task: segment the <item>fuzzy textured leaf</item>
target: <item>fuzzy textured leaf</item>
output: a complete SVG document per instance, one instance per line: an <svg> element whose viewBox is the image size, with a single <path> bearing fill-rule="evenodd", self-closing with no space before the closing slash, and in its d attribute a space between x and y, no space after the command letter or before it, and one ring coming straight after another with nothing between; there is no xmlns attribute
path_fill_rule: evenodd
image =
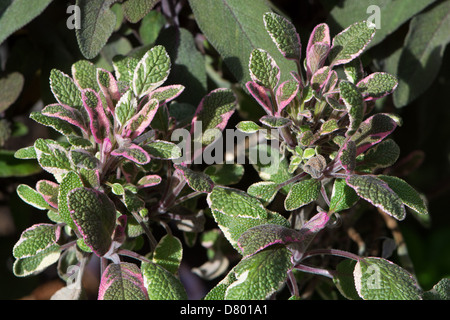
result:
<svg viewBox="0 0 450 320"><path fill-rule="evenodd" d="M301 45L300 38L293 24L285 18L281 16L274 13L266 13L263 18L266 30L270 35L272 39L277 46L278 49L283 55L286 59L295 60L300 61L301 55Z"/></svg>
<svg viewBox="0 0 450 320"><path fill-rule="evenodd" d="M286 210L291 211L299 208L317 199L320 193L321 184L320 181L313 179L308 179L297 183L293 185L288 194L285 200L284 205Z"/></svg>
<svg viewBox="0 0 450 320"><path fill-rule="evenodd" d="M179 279L173 275L173 274L162 267L156 264L152 263L143 262L141 266L144 284L147 289L150 300L187 300L187 294L185 289Z"/></svg>

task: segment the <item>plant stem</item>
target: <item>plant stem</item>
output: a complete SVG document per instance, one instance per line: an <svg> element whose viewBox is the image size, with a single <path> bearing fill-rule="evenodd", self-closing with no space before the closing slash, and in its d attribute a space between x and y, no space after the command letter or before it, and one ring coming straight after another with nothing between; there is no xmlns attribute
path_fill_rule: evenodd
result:
<svg viewBox="0 0 450 320"><path fill-rule="evenodd" d="M131 212L133 216L143 229L147 236L150 242L150 251L153 252L157 244L157 242L153 235L138 213L131 211L133 212Z"/></svg>
<svg viewBox="0 0 450 320"><path fill-rule="evenodd" d="M362 258L359 256L350 252L345 251L336 249L316 249L304 253L302 260L303 260L310 257L318 255L325 255L323 254L342 257L358 261Z"/></svg>
<svg viewBox="0 0 450 320"><path fill-rule="evenodd" d="M122 255L134 258L143 262L145 262L150 263L151 261L143 256L133 251L132 251L125 249L120 249L116 252L120 255Z"/></svg>
<svg viewBox="0 0 450 320"><path fill-rule="evenodd" d="M332 279L333 278L333 274L334 272L329 270L318 268L308 266L304 265L298 265L294 267L300 271L324 276Z"/></svg>

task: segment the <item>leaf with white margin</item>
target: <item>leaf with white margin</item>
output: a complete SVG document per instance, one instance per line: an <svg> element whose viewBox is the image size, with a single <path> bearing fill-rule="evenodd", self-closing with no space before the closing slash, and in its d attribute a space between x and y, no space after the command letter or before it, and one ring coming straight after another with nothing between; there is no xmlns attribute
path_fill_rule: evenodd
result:
<svg viewBox="0 0 450 320"><path fill-rule="evenodd" d="M152 262L162 267L173 274L176 275L180 266L183 254L183 249L181 241L176 237L172 235L167 234L161 238L153 253Z"/></svg>
<svg viewBox="0 0 450 320"><path fill-rule="evenodd" d="M202 172L197 172L190 169L184 166L180 165L174 165L177 171L179 171L188 184L193 190L204 193L211 193L214 187L214 184L210 177L206 174Z"/></svg>
<svg viewBox="0 0 450 320"><path fill-rule="evenodd" d="M123 157L129 160L141 165L149 163L151 159L148 153L141 147L135 144L130 143L115 150L110 153L112 154L110 155Z"/></svg>
<svg viewBox="0 0 450 320"><path fill-rule="evenodd" d="M63 135L67 136L74 135L81 135L81 131L76 127L72 126L71 124L66 121L62 120L58 118L48 116L43 114L39 111L32 111L29 117L38 123L51 128Z"/></svg>
<svg viewBox="0 0 450 320"><path fill-rule="evenodd" d="M80 90L89 88L95 90L97 93L100 89L97 82L97 68L92 62L85 60L79 60L73 64L71 70L73 79L76 84L80 89Z"/></svg>
<svg viewBox="0 0 450 320"><path fill-rule="evenodd" d="M159 45L154 47L145 54L139 62L134 72L133 81L133 90L135 95L139 98L141 98L163 84L166 80L168 78L171 67L171 63L170 58L166 50L163 46Z"/></svg>
<svg viewBox="0 0 450 320"><path fill-rule="evenodd" d="M267 126L271 128L281 128L290 125L292 122L293 121L287 118L276 116L271 116L267 115L260 118L260 122Z"/></svg>
<svg viewBox="0 0 450 320"><path fill-rule="evenodd" d="M24 184L20 184L17 188L17 193L20 198L25 202L30 205L38 209L43 210L47 210L51 208L50 206L42 195L34 189Z"/></svg>
<svg viewBox="0 0 450 320"><path fill-rule="evenodd" d="M184 91L185 87L182 85L170 85L168 86L160 87L152 91L148 96L149 100L154 99L158 100L160 105L162 105L171 101L176 98Z"/></svg>
<svg viewBox="0 0 450 320"><path fill-rule="evenodd" d="M375 34L376 28L370 27L366 21L358 22L351 25L337 35L333 38L331 50L329 56L330 64L334 66L347 63L351 61L360 55L371 41Z"/></svg>
<svg viewBox="0 0 450 320"><path fill-rule="evenodd" d="M83 187L83 183L79 176L74 172L70 172L65 175L60 184L58 196L58 211L60 216L65 223L71 228L75 230L77 229L75 224L70 214L70 211L68 205L67 196L70 191L79 187Z"/></svg>
<svg viewBox="0 0 450 320"><path fill-rule="evenodd" d="M108 108L111 112L114 112L115 106L117 102L121 97L118 84L112 73L106 70L101 68L97 68L97 81L100 88L106 100Z"/></svg>
<svg viewBox="0 0 450 320"><path fill-rule="evenodd" d="M35 141L34 146L37 156L38 161L41 167L45 170L55 175L64 174L71 170L69 155L63 145L55 141L48 139L40 139L40 138Z"/></svg>
<svg viewBox="0 0 450 320"><path fill-rule="evenodd" d="M103 193L94 189L82 187L70 191L67 196L70 214L85 242L98 256L104 256L108 251L112 243L112 236L116 222L116 211L114 203Z"/></svg>
<svg viewBox="0 0 450 320"><path fill-rule="evenodd" d="M347 108L350 120L350 124L346 136L350 136L354 134L363 120L365 109L363 98L357 87L353 83L346 81L340 81L339 86L340 94L343 101Z"/></svg>
<svg viewBox="0 0 450 320"><path fill-rule="evenodd" d="M386 168L391 166L396 163L400 155L400 148L394 140L390 139L387 139L368 149L365 153L360 155L357 159L356 170L360 172L369 171L373 171L380 168Z"/></svg>
<svg viewBox="0 0 450 320"><path fill-rule="evenodd" d="M301 44L300 37L297 32L294 25L289 21L285 18L275 13L269 12L263 16L265 28L271 37L273 41L276 45L278 49L286 59L300 61L301 55Z"/></svg>
<svg viewBox="0 0 450 320"><path fill-rule="evenodd" d="M270 203L275 197L279 190L278 186L279 185L274 182L268 181L264 181L260 182L254 183L248 187L247 192L248 194L257 198L261 200L266 204Z"/></svg>
<svg viewBox="0 0 450 320"><path fill-rule="evenodd" d="M386 182L375 176L369 175L362 176L358 175L353 175L346 178L347 185L353 188L359 196L367 201L387 214L399 220L403 220L406 216L406 212L402 201L398 195L390 188Z"/></svg>
<svg viewBox="0 0 450 320"><path fill-rule="evenodd" d="M269 96L268 97L267 89L254 81L249 81L246 83L246 87L249 92L254 99L260 104L268 115L273 115L273 109L271 100Z"/></svg>
<svg viewBox="0 0 450 320"><path fill-rule="evenodd" d="M142 274L144 282L144 285L147 289L148 294L150 300L187 300L187 293L180 280L170 272L165 269L159 265L153 263L143 262L141 266Z"/></svg>
<svg viewBox="0 0 450 320"><path fill-rule="evenodd" d="M225 300L262 300L266 299L281 288L282 284L287 280L287 272L293 268L291 260L292 253L286 248L277 246L273 246L256 254L243 259L238 263L234 269L235 276L237 280L229 285L226 291Z"/></svg>
<svg viewBox="0 0 450 320"><path fill-rule="evenodd" d="M60 104L70 106L77 109L81 112L82 106L81 93L78 87L75 83L73 79L59 70L53 68L50 73L50 87L53 94L57 100Z"/></svg>
<svg viewBox="0 0 450 320"><path fill-rule="evenodd" d="M307 74L308 78L323 66L324 62L327 57L331 47L330 34L329 28L327 24L321 23L315 27L310 36L306 50L306 64Z"/></svg>
<svg viewBox="0 0 450 320"><path fill-rule="evenodd" d="M143 177L139 179L139 180L137 183L137 187L140 188L144 188L154 186L160 184L162 180L160 176L156 175L147 175Z"/></svg>
<svg viewBox="0 0 450 320"><path fill-rule="evenodd" d="M102 275L98 296L98 300L148 300L148 295L141 272L138 266L134 264L125 262L118 263L113 263L108 266Z"/></svg>
<svg viewBox="0 0 450 320"><path fill-rule="evenodd" d="M43 224L36 224L22 232L21 236L17 243L13 246L13 256L18 259L35 256L42 252L51 247L59 247L58 243L61 233L61 225L47 224L41 223Z"/></svg>
<svg viewBox="0 0 450 320"><path fill-rule="evenodd" d="M48 267L59 260L61 253L60 246L56 245L53 245L33 256L21 258L16 260L13 265L13 273L18 277L23 277L31 275L36 275L43 271Z"/></svg>
<svg viewBox="0 0 450 320"><path fill-rule="evenodd" d="M391 189L398 195L403 203L408 207L420 214L428 214L428 210L426 204L423 200L420 194L411 186L405 181L397 177L391 176L381 175L377 177L386 182Z"/></svg>
<svg viewBox="0 0 450 320"><path fill-rule="evenodd" d="M388 260L376 257L361 258L357 263L353 272L355 282L355 286L359 296L366 300L421 300L421 289L413 276L404 269Z"/></svg>
<svg viewBox="0 0 450 320"><path fill-rule="evenodd" d="M375 100L379 99L393 92L396 88L398 84L398 80L392 75L387 73L381 72L375 72L366 77L357 83L357 86L360 92L362 93L364 100L368 101Z"/></svg>
<svg viewBox="0 0 450 320"><path fill-rule="evenodd" d="M346 172L350 172L350 173L354 171L356 164L356 145L354 141L350 140L345 143L345 144L341 149L337 157L342 166L345 170Z"/></svg>
<svg viewBox="0 0 450 320"><path fill-rule="evenodd" d="M251 196L245 192L240 190L227 187L216 186L210 194L208 194L207 201L215 220L229 242L238 250L237 242L242 233L254 226L265 224L275 224L289 227L289 223L284 217L277 213L266 210L260 201L256 198Z"/></svg>
<svg viewBox="0 0 450 320"><path fill-rule="evenodd" d="M249 68L251 79L258 84L268 89L273 90L277 87L280 79L280 70L275 61L268 52L262 49L254 49L252 52L250 57Z"/></svg>
<svg viewBox="0 0 450 320"><path fill-rule="evenodd" d="M45 116L57 118L67 122L79 128L87 134L87 127L84 121L82 114L79 110L68 105L58 104L50 104L45 107L41 112Z"/></svg>
<svg viewBox="0 0 450 320"><path fill-rule="evenodd" d="M138 113L134 115L126 122L124 126L122 135L127 138L134 139L142 134L149 126L158 110L159 104L158 100L152 99L146 103Z"/></svg>
<svg viewBox="0 0 450 320"><path fill-rule="evenodd" d="M286 81L280 84L276 92L276 99L278 107L278 109L275 115L280 116L284 108L289 105L296 96L300 88L300 85L298 81L294 80L286 80Z"/></svg>
<svg viewBox="0 0 450 320"><path fill-rule="evenodd" d="M319 180L311 179L307 179L294 184L291 188L286 198L285 199L284 206L286 210L291 211L295 210L316 200L319 196L320 192L321 184Z"/></svg>
<svg viewBox="0 0 450 320"><path fill-rule="evenodd" d="M52 181L46 180L41 180L37 182L36 187L36 191L40 194L41 194L44 199L51 207L56 208L58 207L58 202L59 184L56 183Z"/></svg>
<svg viewBox="0 0 450 320"><path fill-rule="evenodd" d="M137 104L137 100L132 91L133 90L129 90L124 94L122 95L120 99L117 103L114 111L117 122L122 126L136 114L138 106Z"/></svg>
<svg viewBox="0 0 450 320"><path fill-rule="evenodd" d="M252 121L240 121L236 126L236 128L240 131L244 133L254 133L261 129L262 129L259 125Z"/></svg>
<svg viewBox="0 0 450 320"><path fill-rule="evenodd" d="M100 161L88 151L81 149L72 149L69 153L69 157L73 165L78 168L93 169L98 169L100 166Z"/></svg>
<svg viewBox="0 0 450 320"><path fill-rule="evenodd" d="M152 158L169 160L176 159L180 158L182 154L180 147L173 143L168 141L160 140L155 140L143 146L143 149L147 151L147 152Z"/></svg>

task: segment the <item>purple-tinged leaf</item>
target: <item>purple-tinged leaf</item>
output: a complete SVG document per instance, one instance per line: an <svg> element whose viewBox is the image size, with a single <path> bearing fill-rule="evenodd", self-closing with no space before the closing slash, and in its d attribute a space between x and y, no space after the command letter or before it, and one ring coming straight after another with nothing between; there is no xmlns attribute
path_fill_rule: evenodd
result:
<svg viewBox="0 0 450 320"><path fill-rule="evenodd" d="M374 115L362 122L355 134L351 138L355 143L357 147L356 156L364 152L372 146L378 143L394 131L397 126L397 122L391 117L389 115L380 113Z"/></svg>
<svg viewBox="0 0 450 320"><path fill-rule="evenodd" d="M148 300L148 293L144 283L141 271L137 265L125 262L113 263L109 265L103 273L99 289L98 300Z"/></svg>
<svg viewBox="0 0 450 320"><path fill-rule="evenodd" d="M360 176L362 175L353 175L346 178L347 185L353 188L359 196L367 201L387 214L399 220L403 220L405 218L406 214L405 208L403 203L399 196L390 188L386 182L374 176L370 175Z"/></svg>
<svg viewBox="0 0 450 320"><path fill-rule="evenodd" d="M97 81L101 91L106 99L108 108L113 115L114 113L115 106L121 97L118 84L112 73L106 70L97 67Z"/></svg>
<svg viewBox="0 0 450 320"><path fill-rule="evenodd" d="M376 28L370 27L366 21L362 21L353 24L341 32L333 38L331 50L329 55L330 65L333 66L344 64L349 62L361 55L361 54L375 35Z"/></svg>
<svg viewBox="0 0 450 320"><path fill-rule="evenodd" d="M307 53L307 58L306 62L307 70L307 77L309 78L318 70L323 67L324 64L330 50L330 44L322 42L317 42L312 45Z"/></svg>
<svg viewBox="0 0 450 320"><path fill-rule="evenodd" d="M267 89L253 81L250 81L246 83L246 87L255 100L262 106L268 115L273 115L273 109L270 97L268 95Z"/></svg>
<svg viewBox="0 0 450 320"><path fill-rule="evenodd" d="M86 245L90 247L95 254L101 257L105 255L109 250L112 243L112 237L116 223L116 209L114 203L103 193L94 189L83 187L71 190L67 196L70 214Z"/></svg>
<svg viewBox="0 0 450 320"><path fill-rule="evenodd" d="M98 93L93 90L88 88L82 91L82 96L83 104L88 113L90 120L90 128L96 142L98 143L102 143L104 139L108 137L110 132L110 123L107 117L100 97Z"/></svg>
<svg viewBox="0 0 450 320"><path fill-rule="evenodd" d="M300 86L299 82L295 80L288 80L279 85L279 86L276 92L276 99L278 107L278 109L275 115L280 116L283 110L296 96L299 90Z"/></svg>
<svg viewBox="0 0 450 320"><path fill-rule="evenodd" d="M58 200L59 186L57 183L47 180L41 180L37 182L36 187L37 192L41 194L44 199L51 207L56 208L58 207Z"/></svg>
<svg viewBox="0 0 450 320"><path fill-rule="evenodd" d="M176 98L184 91L185 87L182 85L170 85L168 86L160 87L152 91L148 96L148 100L154 99L158 100L160 105L162 105L171 101Z"/></svg>
<svg viewBox="0 0 450 320"><path fill-rule="evenodd" d="M155 186L159 184L162 180L160 176L156 175L147 175L143 177L137 182L137 187L139 188L143 188Z"/></svg>
<svg viewBox="0 0 450 320"><path fill-rule="evenodd" d="M209 137L206 131L217 129L223 132L230 118L235 110L237 99L233 92L229 89L220 88L212 91L202 99L198 107L192 120L191 134L195 136L201 127L201 141L203 145L207 145L211 143L215 140L215 137Z"/></svg>
<svg viewBox="0 0 450 320"><path fill-rule="evenodd" d="M293 121L287 118L274 116L262 116L264 117L260 118L260 122L269 127L274 128L281 128L291 124L292 122Z"/></svg>
<svg viewBox="0 0 450 320"><path fill-rule="evenodd" d="M95 65L91 62L86 60L81 60L76 62L72 66L72 73L73 79L76 84L80 90L89 88L94 90L98 92L100 89L97 82L97 69Z"/></svg>
<svg viewBox="0 0 450 320"><path fill-rule="evenodd" d="M306 251L318 232L325 228L329 220L329 215L325 212L320 211L316 214L303 225L299 231L301 234L301 241L298 241L292 244L293 248L297 251L293 258L296 261L300 261L303 254Z"/></svg>
<svg viewBox="0 0 450 320"><path fill-rule="evenodd" d="M375 100L379 99L393 92L397 86L398 82L396 78L388 73L380 72L375 73L371 74L360 81L357 84L358 89L360 90L363 96L364 100L368 101Z"/></svg>
<svg viewBox="0 0 450 320"><path fill-rule="evenodd" d="M328 45L329 46L331 45L329 28L327 24L323 23L321 23L314 28L310 36L306 50L306 53L310 51L314 44L319 43L323 43ZM308 59L308 54L307 56L307 61Z"/></svg>
<svg viewBox="0 0 450 320"><path fill-rule="evenodd" d="M253 81L268 89L273 90L277 87L280 79L280 70L276 62L270 55L268 52L262 49L254 49L251 54L250 59L249 66L250 76Z"/></svg>
<svg viewBox="0 0 450 320"><path fill-rule="evenodd" d="M354 141L353 140L349 140L341 149L338 156L338 161L339 161L346 172L353 172L355 168L356 162L356 145Z"/></svg>
<svg viewBox="0 0 450 320"><path fill-rule="evenodd" d="M61 233L61 225L49 224L43 224L36 224L23 231L19 240L14 246L13 251L13 256L17 259L29 257L34 256L47 249L54 246L58 246L57 241L58 243Z"/></svg>
<svg viewBox="0 0 450 320"><path fill-rule="evenodd" d="M127 237L126 233L127 221L127 216L126 214L122 214L122 215L118 217L116 223L116 227L113 236L113 241L117 243L118 244L123 244Z"/></svg>
<svg viewBox="0 0 450 320"><path fill-rule="evenodd" d="M89 152L83 149L74 149L70 150L69 155L70 160L74 167L79 168L83 168L91 170L94 169L98 169L100 166L100 161L93 155Z"/></svg>
<svg viewBox="0 0 450 320"><path fill-rule="evenodd" d="M347 80L355 84L357 84L364 76L364 70L361 59L357 58L344 65L344 72L347 78Z"/></svg>
<svg viewBox="0 0 450 320"><path fill-rule="evenodd" d="M111 152L111 155L116 156L121 156L126 158L129 160L141 165L149 163L151 159L148 153L141 147L135 144L130 144L121 147Z"/></svg>
<svg viewBox="0 0 450 320"><path fill-rule="evenodd" d="M193 190L204 193L211 193L214 187L214 184L210 177L206 174L202 172L197 172L190 169L184 166L180 165L174 165L177 171L179 171L184 179Z"/></svg>
<svg viewBox="0 0 450 320"><path fill-rule="evenodd" d="M50 117L58 118L78 127L84 131L84 132L88 132L86 125L85 125L83 117L80 111L67 105L59 104L52 104L45 107L41 112L44 115Z"/></svg>
<svg viewBox="0 0 450 320"><path fill-rule="evenodd" d="M133 90L127 90L122 96L116 105L114 114L115 116L116 124L123 126L124 124L136 114L138 106L137 100L132 91Z"/></svg>
<svg viewBox="0 0 450 320"><path fill-rule="evenodd" d="M324 66L316 71L312 76L310 82L311 87L313 91L320 94L322 90L326 84L328 79L329 79L330 73L331 70L329 66Z"/></svg>
<svg viewBox="0 0 450 320"><path fill-rule="evenodd" d="M286 59L300 61L301 55L301 44L300 37L297 32L294 25L289 21L285 18L275 13L269 12L264 15L264 24L267 31L276 45L278 49Z"/></svg>
<svg viewBox="0 0 450 320"><path fill-rule="evenodd" d="M157 99L153 99L148 101L140 111L130 119L126 123L123 130L123 136L132 139L134 139L139 136L148 128L154 117L157 111L158 111L159 103Z"/></svg>

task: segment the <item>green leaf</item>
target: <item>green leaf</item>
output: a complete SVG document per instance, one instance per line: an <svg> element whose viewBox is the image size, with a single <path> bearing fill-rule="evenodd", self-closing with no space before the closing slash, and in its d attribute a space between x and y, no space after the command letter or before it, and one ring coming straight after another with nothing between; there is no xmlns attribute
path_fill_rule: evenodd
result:
<svg viewBox="0 0 450 320"><path fill-rule="evenodd" d="M143 279L140 268L134 264L125 262L113 263L109 265L103 273L99 289L98 300L148 300L148 296L147 291L143 283Z"/></svg>
<svg viewBox="0 0 450 320"><path fill-rule="evenodd" d="M356 162L356 146L354 141L350 140L341 148L341 149L339 153L338 154L338 160L346 171L347 172L353 172L355 168Z"/></svg>
<svg viewBox="0 0 450 320"><path fill-rule="evenodd" d="M81 28L76 30L76 35L80 50L87 60L95 58L107 42L114 30L116 23L116 16L110 9L111 4L115 1L109 0L106 1L102 0L77 0L76 5L79 6L81 14L81 20L80 22Z"/></svg>
<svg viewBox="0 0 450 320"><path fill-rule="evenodd" d="M236 128L242 132L247 133L254 133L261 129L261 128L259 125L252 121L240 121L236 126Z"/></svg>
<svg viewBox="0 0 450 320"><path fill-rule="evenodd" d="M435 285L434 285L432 289L428 291L423 293L423 296L425 300L450 300L450 278L443 278Z"/></svg>
<svg viewBox="0 0 450 320"><path fill-rule="evenodd" d="M61 253L60 247L57 245L53 245L35 255L19 259L16 260L13 265L13 272L16 276L21 277L38 274L46 269L46 268L59 260Z"/></svg>
<svg viewBox="0 0 450 320"><path fill-rule="evenodd" d="M22 159L35 159L34 147L30 147L21 149L16 152L8 150L0 150L0 178L15 177L23 177L31 175L38 173L42 171L42 169L36 161L32 160L19 160Z"/></svg>
<svg viewBox="0 0 450 320"><path fill-rule="evenodd" d="M441 66L445 48L450 41L450 35L448 31L450 28L450 1L446 0L441 2L429 10L414 17L411 21L408 33L405 40L398 64L397 74L399 79L399 85L393 96L396 107L402 107L407 105L423 93L431 86L439 71Z"/></svg>
<svg viewBox="0 0 450 320"><path fill-rule="evenodd" d="M265 29L263 17L265 13L270 12L271 9L266 1L250 1L228 0L221 1L207 0L190 0L189 3L198 24L202 32L213 46L224 59L224 61L228 68L242 86L251 80L248 68L249 57L254 49L262 48L268 52L275 60L281 71L282 76L281 81L288 80L290 76L289 72L296 69L295 63L284 58Z"/></svg>
<svg viewBox="0 0 450 320"><path fill-rule="evenodd" d="M280 79L280 70L274 59L270 55L268 52L262 49L256 49L251 52L249 66L250 76L252 80L258 84L268 89L273 90L277 87Z"/></svg>
<svg viewBox="0 0 450 320"><path fill-rule="evenodd" d="M321 184L320 181L313 179L307 179L300 182L294 184L291 188L285 200L284 205L286 210L291 211L299 208L313 201L317 200L320 193Z"/></svg>
<svg viewBox="0 0 450 320"><path fill-rule="evenodd" d="M365 176L353 175L346 178L347 184L354 189L359 196L367 201L387 214L399 220L403 220L406 216L406 212L402 201L398 195L390 188L386 182L374 176L368 175Z"/></svg>
<svg viewBox="0 0 450 320"><path fill-rule="evenodd" d="M347 63L351 61L360 55L373 38L376 29L372 27L369 27L367 21L363 21L352 24L333 38L332 45L329 56L330 63L334 66Z"/></svg>
<svg viewBox="0 0 450 320"><path fill-rule="evenodd" d="M358 201L359 197L352 188L348 186L344 179L335 179L330 200L329 211L334 212L339 212L350 208Z"/></svg>
<svg viewBox="0 0 450 320"><path fill-rule="evenodd" d="M355 281L355 286L359 296L366 300L421 300L421 290L411 274L399 266L385 259L372 257L368 257L359 260L356 265L353 273Z"/></svg>
<svg viewBox="0 0 450 320"><path fill-rule="evenodd" d="M216 186L210 194L208 194L207 200L208 204L212 211L215 220L229 242L237 249L237 241L242 233L252 227L263 224L275 224L289 227L288 221L282 216L275 212L267 211L258 199L249 195L242 191L226 187Z"/></svg>
<svg viewBox="0 0 450 320"><path fill-rule="evenodd" d="M206 174L202 172L197 172L190 169L181 165L174 165L176 169L180 172L188 184L193 190L204 193L211 193L214 187L214 184L210 177Z"/></svg>
<svg viewBox="0 0 450 320"><path fill-rule="evenodd" d="M47 116L38 111L34 111L30 113L30 118L39 123L45 126L53 128L56 131L62 134L62 135L69 136L73 135L77 136L81 135L81 131L67 122L61 119Z"/></svg>
<svg viewBox="0 0 450 320"><path fill-rule="evenodd" d="M20 198L25 202L33 206L38 209L43 210L47 210L51 208L42 195L32 188L27 185L23 184L22 184L17 187L17 192Z"/></svg>
<svg viewBox="0 0 450 320"><path fill-rule="evenodd" d="M336 272L333 277L333 281L341 294L346 298L352 300L361 300L361 298L358 294L356 290L354 277L353 276L353 272L355 268L356 261L347 259L338 264L337 269L336 267Z"/></svg>
<svg viewBox="0 0 450 320"><path fill-rule="evenodd" d="M349 136L353 135L359 127L363 119L365 110L364 105L362 94L358 90L358 89L353 83L346 81L340 81L339 88L342 100L343 100L347 108L350 119L350 125L346 135Z"/></svg>
<svg viewBox="0 0 450 320"><path fill-rule="evenodd" d="M207 167L203 172L210 177L214 184L226 186L235 184L239 182L242 178L244 174L244 166L239 164L219 164L213 165Z"/></svg>
<svg viewBox="0 0 450 320"><path fill-rule="evenodd" d="M23 87L25 79L24 79L23 75L17 72L13 72L7 75L0 78L0 86L2 89L0 92L0 113L2 113L12 105L19 97ZM0 26L2 19L0 16Z"/></svg>
<svg viewBox="0 0 450 320"><path fill-rule="evenodd" d="M142 147L146 150L152 158L169 160L173 159L177 159L181 157L181 149L174 143L162 140L155 140Z"/></svg>
<svg viewBox="0 0 450 320"><path fill-rule="evenodd" d="M408 207L420 214L428 214L428 210L426 204L419 193L405 181L397 177L391 176L382 175L378 175L378 179L379 178L387 183L389 187L398 195L403 203Z"/></svg>
<svg viewBox="0 0 450 320"><path fill-rule="evenodd" d="M271 202L275 197L279 190L278 186L279 185L274 182L268 181L262 181L264 182L260 182L254 183L248 187L247 192L250 195L255 197L259 199L264 203L267 204Z"/></svg>
<svg viewBox="0 0 450 320"><path fill-rule="evenodd" d="M134 72L133 81L133 90L136 96L140 98L149 93L165 82L169 75L171 64L170 58L163 46L156 46L148 51L139 62Z"/></svg>
<svg viewBox="0 0 450 320"><path fill-rule="evenodd" d="M301 45L300 38L296 30L294 25L285 18L277 14L273 13L266 13L263 18L266 30L270 35L272 39L277 46L278 49L283 55L286 59L300 61L301 55Z"/></svg>
<svg viewBox="0 0 450 320"><path fill-rule="evenodd" d="M170 235L164 235L159 242L154 251L152 261L153 263L157 264L173 274L176 275L180 266L183 254L183 250L181 241L177 237Z"/></svg>
<svg viewBox="0 0 450 320"><path fill-rule="evenodd" d="M127 86L132 84L134 73L139 62L139 59L128 56L118 55L113 58L112 62L114 70L116 75L116 79L126 84Z"/></svg>
<svg viewBox="0 0 450 320"><path fill-rule="evenodd" d="M143 16L141 23L139 27L139 34L143 44L146 45L155 43L156 40L160 32L163 28L166 22L166 20L162 13L157 10L153 10L148 13L144 18Z"/></svg>
<svg viewBox="0 0 450 320"><path fill-rule="evenodd" d="M79 176L74 172L70 172L65 175L60 184L58 198L58 211L60 216L67 225L74 230L78 230L70 214L70 211L68 205L67 196L70 191L80 187L83 187L83 183Z"/></svg>
<svg viewBox="0 0 450 320"><path fill-rule="evenodd" d="M59 247L56 241L59 241L61 230L61 226L50 224L36 224L22 232L21 237L15 245L13 249L13 255L17 260L22 258L31 257L37 255L41 252L51 247Z"/></svg>
<svg viewBox="0 0 450 320"><path fill-rule="evenodd" d="M226 291L225 299L230 300L264 300L277 291L285 281L287 277L287 272L292 268L291 253L287 248L274 246L242 260L236 266L234 270L236 281L229 285Z"/></svg>
<svg viewBox="0 0 450 320"><path fill-rule="evenodd" d="M290 119L281 117L273 116L263 116L260 120L260 122L267 126L271 128L281 128L289 125L293 122Z"/></svg>
<svg viewBox="0 0 450 320"><path fill-rule="evenodd" d="M53 0L35 0L31 4L29 0L16 0L12 1L4 1L0 6L0 45L12 34L17 30L26 25L36 17L40 15L44 10Z"/></svg>
<svg viewBox="0 0 450 320"><path fill-rule="evenodd" d="M143 262L141 266L144 284L147 289L150 300L187 300L187 294L180 280L171 273L162 267L156 264L152 263Z"/></svg>
<svg viewBox="0 0 450 320"><path fill-rule="evenodd" d="M225 300L225 296L227 288L234 282L236 281L235 273L234 272L234 267L227 275L224 279L219 282L214 288L212 288L204 298L204 300Z"/></svg>
<svg viewBox="0 0 450 320"><path fill-rule="evenodd" d="M386 139L373 147L369 149L363 154L358 157L356 167L356 171L373 171L377 169L390 167L397 161L400 155L400 149L393 139Z"/></svg>
<svg viewBox="0 0 450 320"><path fill-rule="evenodd" d="M97 82L97 68L92 62L85 60L81 60L76 62L72 65L72 76L77 86L80 90L85 89L91 89L97 92L100 90L99 86Z"/></svg>
<svg viewBox="0 0 450 320"><path fill-rule="evenodd" d="M214 141L216 137L217 130L224 131L229 119L234 112L237 104L237 99L232 90L220 88L212 91L206 96L202 100L196 110L196 112L192 121L192 127L191 131L194 135L194 140L200 142L204 145L208 145Z"/></svg>
<svg viewBox="0 0 450 320"><path fill-rule="evenodd" d="M116 105L115 110L115 115L118 122L122 126L136 114L137 108L137 100L132 91L128 90L125 94L124 93Z"/></svg>
<svg viewBox="0 0 450 320"><path fill-rule="evenodd" d="M70 191L67 195L68 203L70 214L85 242L98 256L104 256L108 251L112 242L111 238L115 228L116 216L116 212L114 204L105 194L94 189L82 187Z"/></svg>
<svg viewBox="0 0 450 320"><path fill-rule="evenodd" d="M387 36L391 34L413 17L435 1L436 0L404 0L400 1L392 0L371 0L369 5L367 2L359 0L345 0L341 5L337 5L332 8L328 21L331 26L336 30L344 28L356 21L361 21L367 19L372 22L376 23L380 23L377 27L375 36L368 46L369 49L382 42ZM380 19L377 21L377 16L372 15L379 14ZM322 0L321 3L330 2L326 0ZM377 7L371 7L372 5Z"/></svg>
<svg viewBox="0 0 450 320"><path fill-rule="evenodd" d="M79 89L72 78L60 71L56 69L52 69L50 73L50 84L51 90L53 94L59 103L65 105L81 110L83 105L81 98L81 93Z"/></svg>
<svg viewBox="0 0 450 320"><path fill-rule="evenodd" d="M35 142L34 147L36 151L38 161L42 168L47 171L55 175L58 175L66 173L71 170L70 162L68 154L65 148L60 144L55 141L51 140L37 139Z"/></svg>
<svg viewBox="0 0 450 320"><path fill-rule="evenodd" d="M140 21L160 0L126 0L122 5L122 6L126 19L132 23L136 23Z"/></svg>
<svg viewBox="0 0 450 320"><path fill-rule="evenodd" d="M383 97L393 92L397 86L398 82L396 78L388 73L380 72L376 72L366 77L357 83L357 87L362 94L365 100L375 100Z"/></svg>

